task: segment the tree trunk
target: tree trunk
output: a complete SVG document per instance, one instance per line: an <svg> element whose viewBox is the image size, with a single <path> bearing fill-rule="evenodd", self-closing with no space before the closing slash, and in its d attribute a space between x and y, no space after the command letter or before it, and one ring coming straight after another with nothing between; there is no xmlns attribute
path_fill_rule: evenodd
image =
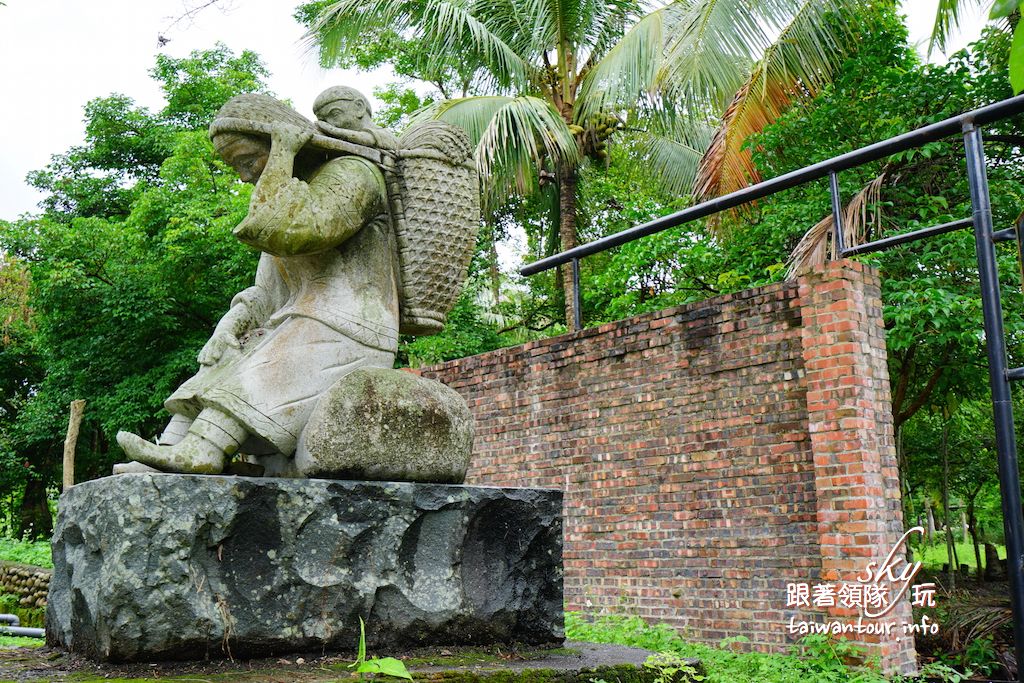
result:
<svg viewBox="0 0 1024 683"><path fill-rule="evenodd" d="M52 533L52 520L47 500L45 480L31 476L26 483L24 494L21 503L19 536L33 538L48 538Z"/></svg>
<svg viewBox="0 0 1024 683"><path fill-rule="evenodd" d="M902 429L895 430L895 444L897 459L899 482L900 489L902 493L902 498L904 505L902 511L904 513L903 522L904 529L907 527L906 519L919 519L919 515L916 513L913 502L913 498L906 473L905 455L903 447L903 436Z"/></svg>
<svg viewBox="0 0 1024 683"><path fill-rule="evenodd" d="M927 523L927 527L926 531L927 539L930 543L934 539L936 532L936 527L933 509L932 510L931 500L926 498L925 500L925 504Z"/></svg>
<svg viewBox="0 0 1024 683"><path fill-rule="evenodd" d="M972 541L976 563L977 577L979 581L983 580L984 574L981 552L977 528L977 521L975 513L975 498L973 497L967 502L967 523Z"/></svg>
<svg viewBox="0 0 1024 683"><path fill-rule="evenodd" d="M71 401L69 423L64 444L62 472L63 484L62 490L66 491L75 485L75 453L82 419L86 403L82 398Z"/></svg>
<svg viewBox="0 0 1024 683"><path fill-rule="evenodd" d="M943 519L947 546L949 590L955 590L955 578L958 567L954 543L952 534L949 503L949 469L948 446L948 423L944 421L942 430L941 445L943 467L942 486Z"/></svg>
<svg viewBox="0 0 1024 683"><path fill-rule="evenodd" d="M489 270L491 293L494 302L495 312L497 312L500 301L500 284L501 280L496 247L496 241L495 237L496 229L492 225L489 248Z"/></svg>
<svg viewBox="0 0 1024 683"><path fill-rule="evenodd" d="M993 543L984 543L985 555L985 562L986 566L985 577L987 581L993 581L1002 580L1005 576L1003 569L1003 562L999 559L997 549Z"/></svg>
<svg viewBox="0 0 1024 683"><path fill-rule="evenodd" d="M566 166L561 166L558 173L559 203L559 234L562 252L577 246L576 206L577 198L577 178L576 169ZM574 329L575 312L574 303L572 266L571 262L561 266L563 289L565 300L565 318L566 324L570 329Z"/></svg>

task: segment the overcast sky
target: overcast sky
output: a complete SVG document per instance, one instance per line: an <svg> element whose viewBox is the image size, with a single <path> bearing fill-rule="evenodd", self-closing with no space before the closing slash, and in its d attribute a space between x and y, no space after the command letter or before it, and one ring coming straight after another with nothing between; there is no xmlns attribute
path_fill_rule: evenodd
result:
<svg viewBox="0 0 1024 683"><path fill-rule="evenodd" d="M185 20L171 26L173 19L203 2L196 0L8 0L0 9L0 128L3 137L0 152L0 218L12 219L25 212L34 212L41 196L23 182L27 172L44 167L51 156L83 141L82 108L88 100L115 92L131 96L136 102L155 110L162 107L161 92L148 73L159 51L175 57L186 56L191 50L208 48L220 40L237 53L246 48L259 53L272 73L269 86L277 96L291 100L300 112L312 118L311 105L316 95L327 86L342 83L352 85L369 95L374 87L394 79L389 72L367 74L321 69L300 43L303 29L290 15L299 0L223 0L215 7L202 11L191 21ZM930 31L937 0L903 0L913 41L923 41ZM952 42L955 50L977 37L982 23L980 13L969 17L965 31ZM157 47L158 35L171 39L164 48Z"/></svg>

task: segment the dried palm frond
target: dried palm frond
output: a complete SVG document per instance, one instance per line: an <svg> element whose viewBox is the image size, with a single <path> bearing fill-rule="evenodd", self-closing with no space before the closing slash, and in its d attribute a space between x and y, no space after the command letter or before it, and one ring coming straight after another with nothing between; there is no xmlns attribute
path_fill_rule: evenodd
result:
<svg viewBox="0 0 1024 683"><path fill-rule="evenodd" d="M775 42L767 48L725 110L719 127L700 164L694 189L697 197L704 200L727 194L760 181L760 176L753 163L751 151L743 145L747 139L761 131L780 116L793 103L816 95L824 89L854 44L855 31L835 32L822 32L815 41L794 41L793 36L806 36L831 23L825 18L832 14L845 16L841 25L855 26L856 18L837 2L806 2L783 29Z"/></svg>
<svg viewBox="0 0 1024 683"><path fill-rule="evenodd" d="M880 200L881 190L888 173L884 172L871 181L852 198L843 211L843 244L847 247L863 244L872 228L881 229L882 213ZM791 254L788 264L788 277L792 278L799 272L810 266L823 264L828 258L835 259L839 257L834 238L834 221L831 213L807 231Z"/></svg>

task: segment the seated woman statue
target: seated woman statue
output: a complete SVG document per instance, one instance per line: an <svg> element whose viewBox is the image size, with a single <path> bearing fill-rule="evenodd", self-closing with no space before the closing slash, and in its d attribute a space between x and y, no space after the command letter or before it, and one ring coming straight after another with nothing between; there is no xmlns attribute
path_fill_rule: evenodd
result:
<svg viewBox="0 0 1024 683"><path fill-rule="evenodd" d="M124 431L116 438L130 459L164 471L191 473L220 473L234 452L276 457L291 456L318 398L338 380L360 367L392 368L397 347L399 322L398 261L394 232L389 220L387 191L382 173L374 164L357 156L332 157L303 149L315 130L311 122L268 95L241 95L224 104L210 130L217 153L254 187L247 216L233 233L243 242L262 251L254 285L238 294L197 358L202 367L164 402L173 417L156 444ZM330 97L332 120L356 131L371 130L369 102L355 91L345 89L346 97ZM238 121L270 126L270 142Z"/></svg>

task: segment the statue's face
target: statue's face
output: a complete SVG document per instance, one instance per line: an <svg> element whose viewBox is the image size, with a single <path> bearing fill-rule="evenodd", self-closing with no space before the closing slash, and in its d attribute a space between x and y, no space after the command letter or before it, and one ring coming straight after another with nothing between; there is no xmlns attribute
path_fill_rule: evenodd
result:
<svg viewBox="0 0 1024 683"><path fill-rule="evenodd" d="M339 128L354 130L359 130L365 127L367 117L367 113L364 103L357 99L338 99L325 106L316 113L320 119Z"/></svg>
<svg viewBox="0 0 1024 683"><path fill-rule="evenodd" d="M269 142L260 138L233 133L218 134L213 141L215 148L224 160L234 168L243 182L256 183L266 164L269 156L270 148Z"/></svg>

